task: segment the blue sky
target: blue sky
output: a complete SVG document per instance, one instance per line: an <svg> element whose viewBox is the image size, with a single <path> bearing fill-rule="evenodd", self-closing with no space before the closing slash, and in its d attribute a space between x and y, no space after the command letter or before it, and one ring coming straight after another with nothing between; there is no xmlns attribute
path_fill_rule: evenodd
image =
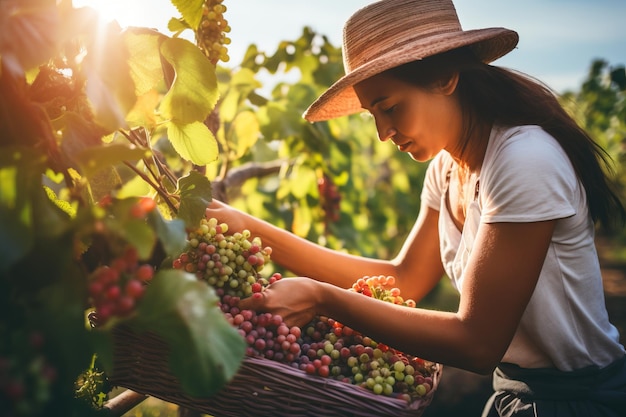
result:
<svg viewBox="0 0 626 417"><path fill-rule="evenodd" d="M463 28L504 27L515 30L521 35L518 48L494 63L525 72L542 80L558 91L579 87L594 59L603 58L613 65L626 64L626 0L456 0L455 5ZM232 43L229 47L232 63L238 63L249 44L256 43L262 51L273 53L280 40L296 40L305 25L328 37L335 45L340 45L343 23L354 11L371 2L366 0L223 0L228 9L225 16L232 28L231 37ZM167 34L166 24L169 17L177 15L169 0L73 0L76 6L88 4L108 9L107 13L116 17L122 26L133 25L154 27Z"/></svg>

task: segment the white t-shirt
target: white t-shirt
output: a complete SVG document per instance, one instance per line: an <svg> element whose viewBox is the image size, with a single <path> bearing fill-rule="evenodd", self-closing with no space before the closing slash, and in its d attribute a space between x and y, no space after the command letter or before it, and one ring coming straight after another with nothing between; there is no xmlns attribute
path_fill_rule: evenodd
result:
<svg viewBox="0 0 626 417"><path fill-rule="evenodd" d="M457 290L461 292L465 269L480 223L513 222L533 222L557 219L555 230L538 282L512 341L502 360L525 368L554 367L565 372L591 365L605 366L624 355L624 347L620 344L618 331L609 321L605 303L602 279L594 241L594 225L588 213L585 193L566 154L555 139L537 126L523 126L510 128L495 127L492 131L480 173L472 180L479 183L477 197L469 206L462 234L455 226L446 205L447 172L454 164L448 152L442 151L430 162L421 198L430 207L440 212L439 225L441 256L445 271Z"/></svg>

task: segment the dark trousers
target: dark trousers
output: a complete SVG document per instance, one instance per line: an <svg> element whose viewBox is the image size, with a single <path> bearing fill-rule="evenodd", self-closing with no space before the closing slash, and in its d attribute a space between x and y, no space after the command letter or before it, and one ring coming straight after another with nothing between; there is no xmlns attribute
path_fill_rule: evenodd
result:
<svg viewBox="0 0 626 417"><path fill-rule="evenodd" d="M486 405L482 417L626 417L626 356L604 368L590 367L569 372L564 372L552 369L527 369L511 364L500 364L494 372L493 386L495 392Z"/></svg>

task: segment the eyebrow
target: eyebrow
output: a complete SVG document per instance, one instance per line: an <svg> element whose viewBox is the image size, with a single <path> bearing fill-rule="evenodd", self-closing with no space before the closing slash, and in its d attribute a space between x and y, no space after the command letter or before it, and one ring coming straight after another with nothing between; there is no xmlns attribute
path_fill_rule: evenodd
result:
<svg viewBox="0 0 626 417"><path fill-rule="evenodd" d="M380 102L383 101L389 97L385 96L382 96L372 100L371 104L370 102L370 107L373 107Z"/></svg>

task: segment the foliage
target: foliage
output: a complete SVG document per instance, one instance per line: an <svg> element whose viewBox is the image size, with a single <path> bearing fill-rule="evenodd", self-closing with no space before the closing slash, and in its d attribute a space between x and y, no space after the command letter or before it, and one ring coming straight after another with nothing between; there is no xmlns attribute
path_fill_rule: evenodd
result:
<svg viewBox="0 0 626 417"><path fill-rule="evenodd" d="M579 91L564 93L561 99L564 105L574 116L578 121L607 152L613 162L614 172L608 173L614 176L615 188L623 203L626 204L626 69L624 64L612 66L606 61L598 59L591 63L588 74ZM626 245L626 229L612 237L616 254ZM626 250L620 258L626 259Z"/></svg>
<svg viewBox="0 0 626 417"><path fill-rule="evenodd" d="M244 352L244 343L220 312L214 292L191 275L171 269L165 260L179 253L186 243L186 229L198 224L211 197L211 181L195 168L215 162L219 146L205 121L214 109L219 95L215 66L197 46L186 40L141 28L122 30L115 24L101 25L92 9L75 9L69 1L8 1L0 2L0 191L0 300L2 311L0 326L0 407L2 415L88 415L96 410L76 400L72 387L96 353L105 371L112 370L111 330L122 321L138 331L153 331L172 345L171 367L189 393L210 396L234 375ZM136 306L113 319L91 330L85 314L94 308L90 293L96 284L91 273L102 267L125 261L129 248L136 254L135 267L141 262L158 270ZM132 263L119 270L130 274Z"/></svg>

